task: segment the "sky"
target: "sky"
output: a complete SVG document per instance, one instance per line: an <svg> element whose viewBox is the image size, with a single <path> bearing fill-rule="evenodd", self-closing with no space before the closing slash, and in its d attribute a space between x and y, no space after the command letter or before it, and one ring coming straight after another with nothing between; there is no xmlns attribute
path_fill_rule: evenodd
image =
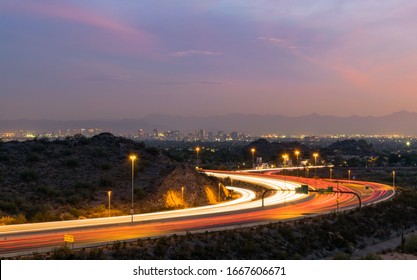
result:
<svg viewBox="0 0 417 280"><path fill-rule="evenodd" d="M152 113L191 116L223 115L228 113L271 114L299 116L317 113L321 115L348 116L381 116L402 110L417 112L417 2L412 0L203 0L59 0L0 0L0 119L51 119L60 120L140 118Z"/></svg>

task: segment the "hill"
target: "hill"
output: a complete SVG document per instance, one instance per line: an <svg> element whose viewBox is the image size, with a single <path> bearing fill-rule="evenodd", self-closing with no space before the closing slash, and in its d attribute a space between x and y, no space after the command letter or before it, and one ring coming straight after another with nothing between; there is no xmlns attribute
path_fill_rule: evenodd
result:
<svg viewBox="0 0 417 280"><path fill-rule="evenodd" d="M136 213L170 208L185 207L189 205L202 205L212 202L208 196L207 189L217 190L217 181L184 166L157 149L120 137L115 137L107 132L91 138L86 138L79 135L62 140L50 141L45 139L22 142L12 142L0 143L0 213L1 223L35 222L93 217L108 216L108 191L111 190L111 215L129 214L131 199L131 165L130 154L135 154L139 157L135 162L134 200ZM187 187L187 194L185 203L170 204L166 202L167 192L181 190L182 185ZM203 199L193 199L194 195ZM177 179L183 176L186 180Z"/></svg>

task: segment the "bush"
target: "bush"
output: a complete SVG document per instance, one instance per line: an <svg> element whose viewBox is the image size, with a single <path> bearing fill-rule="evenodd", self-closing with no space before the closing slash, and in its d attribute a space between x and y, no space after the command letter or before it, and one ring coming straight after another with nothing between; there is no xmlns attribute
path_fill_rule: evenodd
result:
<svg viewBox="0 0 417 280"><path fill-rule="evenodd" d="M64 165L69 168L75 168L79 166L79 162L77 158L69 158L64 161Z"/></svg>
<svg viewBox="0 0 417 280"><path fill-rule="evenodd" d="M30 153L27 159L27 160L32 163L39 162L40 160L40 159L39 155L35 153Z"/></svg>
<svg viewBox="0 0 417 280"><path fill-rule="evenodd" d="M109 177L105 176L102 176L100 179L99 185L102 187L106 188L110 188L114 186L114 184L115 184L113 179Z"/></svg>
<svg viewBox="0 0 417 280"><path fill-rule="evenodd" d="M335 260L350 260L351 258L352 257L348 254L343 252L339 252L337 253L333 256L334 261Z"/></svg>
<svg viewBox="0 0 417 280"><path fill-rule="evenodd" d="M32 170L26 170L21 173L21 179L26 182L30 182L38 180L39 176L36 171Z"/></svg>
<svg viewBox="0 0 417 280"><path fill-rule="evenodd" d="M109 163L104 163L101 165L101 169L104 171L108 171L112 169L112 165Z"/></svg>
<svg viewBox="0 0 417 280"><path fill-rule="evenodd" d="M417 234L412 234L406 241L404 247L404 251L407 253L413 254L417 255Z"/></svg>
<svg viewBox="0 0 417 280"><path fill-rule="evenodd" d="M378 255L374 253L369 253L369 254L362 258L362 260L381 260L382 258Z"/></svg>
<svg viewBox="0 0 417 280"><path fill-rule="evenodd" d="M54 250L54 251L52 255L52 259L57 260L70 260L75 258L75 255L73 251L67 246L63 246Z"/></svg>
<svg viewBox="0 0 417 280"><path fill-rule="evenodd" d="M10 160L10 158L8 154L4 153L0 153L0 161L7 162L11 161Z"/></svg>

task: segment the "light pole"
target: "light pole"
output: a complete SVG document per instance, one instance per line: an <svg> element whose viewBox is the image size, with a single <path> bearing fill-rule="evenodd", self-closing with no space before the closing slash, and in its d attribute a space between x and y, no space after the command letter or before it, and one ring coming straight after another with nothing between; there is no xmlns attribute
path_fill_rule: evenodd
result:
<svg viewBox="0 0 417 280"><path fill-rule="evenodd" d="M289 155L285 154L283 156L282 154L284 169L286 166L286 162L287 162L289 157L287 156Z"/></svg>
<svg viewBox="0 0 417 280"><path fill-rule="evenodd" d="M181 187L182 196L182 200L184 200L184 186Z"/></svg>
<svg viewBox="0 0 417 280"><path fill-rule="evenodd" d="M330 168L329 172L330 170L330 175L329 179L332 180L332 168Z"/></svg>
<svg viewBox="0 0 417 280"><path fill-rule="evenodd" d="M299 168L298 170L299 164L299 156L300 152L297 150L295 151L297 166L297 178L299 175Z"/></svg>
<svg viewBox="0 0 417 280"><path fill-rule="evenodd" d="M395 191L395 178L396 172L394 171L392 171L393 181L393 188Z"/></svg>
<svg viewBox="0 0 417 280"><path fill-rule="evenodd" d="M195 149L196 153L196 166L198 169L199 163L199 157L200 147L196 147Z"/></svg>
<svg viewBox="0 0 417 280"><path fill-rule="evenodd" d="M130 155L129 159L130 157L132 164L131 168L132 167L131 181L132 189L131 206L130 212L131 214L131 222L133 223L134 205L133 205L134 187L134 163L137 157L135 156L137 155Z"/></svg>
<svg viewBox="0 0 417 280"><path fill-rule="evenodd" d="M314 173L314 177L318 176L317 175L317 158L319 155L318 153L314 153L313 155L314 159L314 167L315 165Z"/></svg>
<svg viewBox="0 0 417 280"><path fill-rule="evenodd" d="M283 161L283 166L284 164L283 170L284 180L284 184L286 187L286 178L285 171L286 163L288 159L288 155L287 154L283 154L285 155L282 155Z"/></svg>
<svg viewBox="0 0 417 280"><path fill-rule="evenodd" d="M220 189L221 185L222 184L218 183L218 202L220 202Z"/></svg>
<svg viewBox="0 0 417 280"><path fill-rule="evenodd" d="M252 159L253 169L255 167L254 154L256 150L255 148L251 148Z"/></svg>
<svg viewBox="0 0 417 280"><path fill-rule="evenodd" d="M108 211L109 217L111 217L111 213L110 202L112 191L109 190L107 193L108 197Z"/></svg>
<svg viewBox="0 0 417 280"><path fill-rule="evenodd" d="M349 168L348 173L348 179L350 182L351 175L351 171Z"/></svg>

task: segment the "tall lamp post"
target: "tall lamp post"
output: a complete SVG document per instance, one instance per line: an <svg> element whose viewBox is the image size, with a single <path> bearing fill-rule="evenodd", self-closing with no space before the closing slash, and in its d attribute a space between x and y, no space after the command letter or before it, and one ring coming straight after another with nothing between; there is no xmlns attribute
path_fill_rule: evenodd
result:
<svg viewBox="0 0 417 280"><path fill-rule="evenodd" d="M184 200L184 186L182 186L181 189L182 196L182 200Z"/></svg>
<svg viewBox="0 0 417 280"><path fill-rule="evenodd" d="M392 183L393 186L394 191L395 189L395 178L396 172L394 171L392 171L393 181L393 185Z"/></svg>
<svg viewBox="0 0 417 280"><path fill-rule="evenodd" d="M112 191L109 190L107 193L108 197L108 211L109 217L111 217L111 213L110 202Z"/></svg>
<svg viewBox="0 0 417 280"><path fill-rule="evenodd" d="M252 159L253 169L255 167L254 154L256 150L255 148L251 148L251 150L250 150L252 155Z"/></svg>
<svg viewBox="0 0 417 280"><path fill-rule="evenodd" d="M328 179L332 180L332 168L329 169L330 173L330 178Z"/></svg>
<svg viewBox="0 0 417 280"><path fill-rule="evenodd" d="M351 176L351 170L348 170L348 179L350 182Z"/></svg>
<svg viewBox="0 0 417 280"><path fill-rule="evenodd" d="M297 178L299 175L299 168L298 170L299 164L299 155L300 153L297 149L295 152L296 157L297 169Z"/></svg>
<svg viewBox="0 0 417 280"><path fill-rule="evenodd" d="M317 175L317 158L319 155L318 153L314 153L313 155L314 159L314 167L315 165L314 173L314 177L318 176Z"/></svg>
<svg viewBox="0 0 417 280"><path fill-rule="evenodd" d="M133 206L134 189L134 163L137 157L135 156L137 155L130 155L130 157L129 157L132 163L131 166L132 170L131 179L132 190L131 205L130 214L131 212L131 222L133 223L134 205Z"/></svg>
<svg viewBox="0 0 417 280"><path fill-rule="evenodd" d="M287 154L283 154L285 155L282 155L283 161L284 168L283 166L284 183L284 184L286 188L286 179L285 170L286 164L288 160L289 156Z"/></svg>
<svg viewBox="0 0 417 280"><path fill-rule="evenodd" d="M198 169L199 165L199 157L200 147L196 147L195 149L196 153L196 166Z"/></svg>

